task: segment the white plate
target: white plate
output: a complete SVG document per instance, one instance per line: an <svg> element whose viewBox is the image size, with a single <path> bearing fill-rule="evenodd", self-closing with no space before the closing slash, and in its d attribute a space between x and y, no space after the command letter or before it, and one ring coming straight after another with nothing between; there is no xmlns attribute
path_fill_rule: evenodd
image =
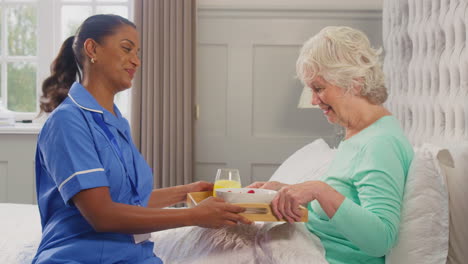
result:
<svg viewBox="0 0 468 264"><path fill-rule="evenodd" d="M216 190L216 196L221 198L225 200L226 202L231 203L265 203L270 204L274 197L276 196L277 192L273 190L260 189L248 188L222 188Z"/></svg>

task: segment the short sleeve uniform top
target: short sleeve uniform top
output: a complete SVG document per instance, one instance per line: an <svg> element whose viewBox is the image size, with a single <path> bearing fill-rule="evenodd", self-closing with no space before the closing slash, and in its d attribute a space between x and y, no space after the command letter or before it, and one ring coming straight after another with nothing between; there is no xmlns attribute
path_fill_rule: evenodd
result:
<svg viewBox="0 0 468 264"><path fill-rule="evenodd" d="M39 134L35 161L37 197L43 232L42 239L33 263L163 263L153 253L153 242L135 244L132 235L116 233L99 233L95 231L72 203L72 197L82 190L99 187L108 187L113 201L126 204L146 206L151 194L153 183L152 171L133 143L128 122L114 105L115 116L100 106L93 96L80 83L74 83L71 88L67 97L51 114ZM105 132L96 121L96 113L114 136L119 149L113 146Z"/></svg>

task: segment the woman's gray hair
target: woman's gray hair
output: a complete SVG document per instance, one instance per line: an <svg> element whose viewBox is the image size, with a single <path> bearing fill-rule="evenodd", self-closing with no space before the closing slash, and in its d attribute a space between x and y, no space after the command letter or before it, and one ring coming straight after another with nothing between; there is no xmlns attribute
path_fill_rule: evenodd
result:
<svg viewBox="0 0 468 264"><path fill-rule="evenodd" d="M308 40L301 49L299 57L296 63L296 70L299 79L306 85L318 76L333 84L342 88L347 92L357 85L361 87L361 95L374 104L381 104L385 102L388 96L386 88L384 84L384 76L379 59L381 49L377 50L371 47L370 42L364 33L358 30L348 27L342 27L330 26L324 28L317 34Z"/></svg>

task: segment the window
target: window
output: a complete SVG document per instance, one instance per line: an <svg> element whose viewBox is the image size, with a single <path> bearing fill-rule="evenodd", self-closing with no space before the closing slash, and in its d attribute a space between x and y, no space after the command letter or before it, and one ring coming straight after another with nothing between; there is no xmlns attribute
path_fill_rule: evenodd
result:
<svg viewBox="0 0 468 264"><path fill-rule="evenodd" d="M133 20L133 0L0 0L0 102L10 110L14 112L16 120L31 119L37 116L39 109L39 101L42 81L50 74L50 65L57 54L62 43L69 36L74 35L77 28L85 18L97 13L116 14ZM130 93L126 91L118 94L116 102L124 115L129 119L130 111Z"/></svg>
<svg viewBox="0 0 468 264"><path fill-rule="evenodd" d="M0 61L1 65L0 76L0 97L4 105L12 111L19 112L36 112L37 106L36 107L37 67L37 16L37 4L33 2L19 1L2 1L0 9Z"/></svg>

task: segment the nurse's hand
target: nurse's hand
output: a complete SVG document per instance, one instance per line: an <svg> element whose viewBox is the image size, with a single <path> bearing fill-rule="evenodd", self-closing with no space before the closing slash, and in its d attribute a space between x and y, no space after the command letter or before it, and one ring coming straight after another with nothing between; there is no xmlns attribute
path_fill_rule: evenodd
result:
<svg viewBox="0 0 468 264"><path fill-rule="evenodd" d="M196 182L185 185L187 188L187 193L193 192L212 191L213 189L213 183L203 181L200 181Z"/></svg>
<svg viewBox="0 0 468 264"><path fill-rule="evenodd" d="M246 210L246 209L229 203L225 203L223 199L215 197L210 197L202 201L197 207L187 210L192 210L193 214L193 225L209 228L219 228L233 226L237 225L238 222L245 224L250 224L253 222L238 214Z"/></svg>
<svg viewBox="0 0 468 264"><path fill-rule="evenodd" d="M279 190L283 187L288 186L288 184L283 183L275 181L270 181L266 182L255 182L245 188L253 188L266 189L278 191Z"/></svg>

